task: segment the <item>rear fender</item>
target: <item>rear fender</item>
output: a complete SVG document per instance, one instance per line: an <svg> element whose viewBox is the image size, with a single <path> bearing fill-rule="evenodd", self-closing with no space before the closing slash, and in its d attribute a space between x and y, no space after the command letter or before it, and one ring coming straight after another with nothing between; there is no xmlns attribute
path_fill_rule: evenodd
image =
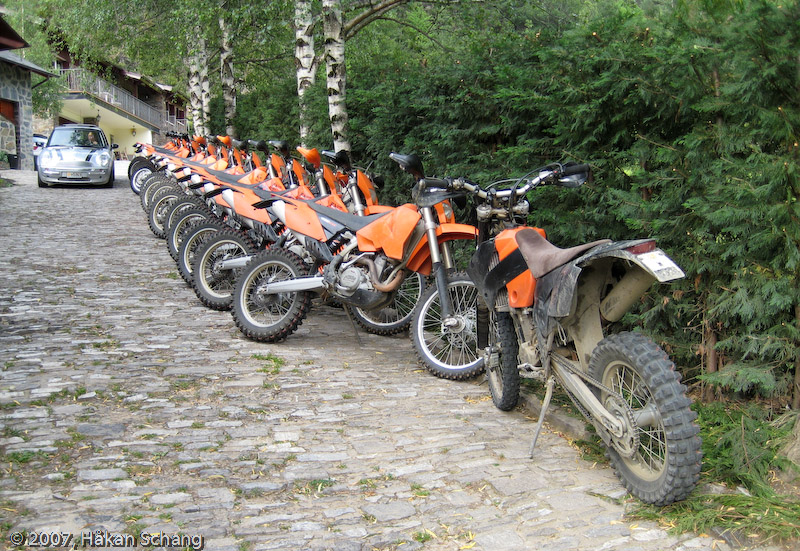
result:
<svg viewBox="0 0 800 551"><path fill-rule="evenodd" d="M684 277L683 271L662 252L656 248L653 240L613 242L595 247L579 257L547 274L538 280L534 310L535 322L542 335L546 335L553 329L556 320L564 324L580 328L586 324L582 319L586 317L596 318L594 324L600 324L600 316L607 321L618 321L655 281L666 282ZM585 314L591 310L595 312L590 317Z"/></svg>

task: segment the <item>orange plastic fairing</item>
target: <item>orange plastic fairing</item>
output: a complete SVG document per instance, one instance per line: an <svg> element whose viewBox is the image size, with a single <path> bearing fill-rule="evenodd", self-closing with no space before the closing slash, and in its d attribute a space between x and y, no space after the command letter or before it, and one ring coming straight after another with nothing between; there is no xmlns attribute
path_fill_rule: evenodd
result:
<svg viewBox="0 0 800 551"><path fill-rule="evenodd" d="M319 241L325 241L326 237L323 228L315 211L306 205L302 203L297 204L287 201L285 208L286 226L290 229Z"/></svg>
<svg viewBox="0 0 800 551"><path fill-rule="evenodd" d="M267 209L255 209L252 205L260 201L259 197L249 190L240 190L240 192L235 194L234 207L236 213L244 217L267 224L272 223Z"/></svg>
<svg viewBox="0 0 800 551"><path fill-rule="evenodd" d="M339 210L343 212L347 212L347 207L339 197L338 195L331 194L333 195L326 195L321 197L314 202L317 204L331 208Z"/></svg>
<svg viewBox="0 0 800 551"><path fill-rule="evenodd" d="M365 199L367 205L376 205L378 202L374 186L372 182L362 171L358 170L357 173L357 184Z"/></svg>
<svg viewBox="0 0 800 551"><path fill-rule="evenodd" d="M335 178L333 172L329 166L325 165L323 167L323 178L327 184L329 189L331 193L338 193L338 190L336 184Z"/></svg>
<svg viewBox="0 0 800 551"><path fill-rule="evenodd" d="M529 270L525 270L524 272L515 278L506 285L508 293L509 306L516 308L521 308L533 305L536 283L535 279ZM516 240L516 235L520 230L529 228L523 227L513 228L515 229L502 230L494 240L499 259L502 260L511 254L519 247ZM544 229L539 228L532 228L544 237L546 237Z"/></svg>
<svg viewBox="0 0 800 551"><path fill-rule="evenodd" d="M283 180L285 177L285 170L286 166L285 162L281 156L275 153L272 153L270 159L271 164L275 172L275 174Z"/></svg>
<svg viewBox="0 0 800 551"><path fill-rule="evenodd" d="M267 179L259 184L258 187L261 189L274 192L280 192L285 191L285 187L281 179L277 177Z"/></svg>
<svg viewBox="0 0 800 551"><path fill-rule="evenodd" d="M382 249L388 257L398 260L402 260L405 246L421 218L420 214L413 205L404 205L396 208L390 213L363 228L356 233L359 248L362 252L375 251Z"/></svg>
<svg viewBox="0 0 800 551"><path fill-rule="evenodd" d="M246 174L241 178L237 181L243 184L252 185L259 183L265 180L267 176L267 172L266 168L262 167L258 167Z"/></svg>
<svg viewBox="0 0 800 551"><path fill-rule="evenodd" d="M316 169L320 168L321 162L321 158L319 153L316 148L311 148L297 147L297 151Z"/></svg>
<svg viewBox="0 0 800 551"><path fill-rule="evenodd" d="M474 226L464 224L446 223L438 226L436 231L437 235L437 241L440 243L456 240L473 240L477 237L478 231ZM432 266L427 236L424 236L422 240L418 243L413 252L409 255L408 268L425 276L430 275Z"/></svg>

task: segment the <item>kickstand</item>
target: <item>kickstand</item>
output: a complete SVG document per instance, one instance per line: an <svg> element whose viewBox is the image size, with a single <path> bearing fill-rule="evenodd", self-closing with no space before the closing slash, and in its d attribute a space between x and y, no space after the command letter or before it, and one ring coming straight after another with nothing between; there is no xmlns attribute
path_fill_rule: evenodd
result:
<svg viewBox="0 0 800 551"><path fill-rule="evenodd" d="M344 309L353 327L355 336L357 341L360 348L363 348L363 344L360 338L358 327L353 316L349 305L343 305L343 309Z"/></svg>
<svg viewBox="0 0 800 551"><path fill-rule="evenodd" d="M549 406L552 396L555 380L553 376L550 376L547 381L546 393L541 406L540 416L538 420L533 439L530 448L529 457L533 459L534 449L542 428L546 411Z"/></svg>

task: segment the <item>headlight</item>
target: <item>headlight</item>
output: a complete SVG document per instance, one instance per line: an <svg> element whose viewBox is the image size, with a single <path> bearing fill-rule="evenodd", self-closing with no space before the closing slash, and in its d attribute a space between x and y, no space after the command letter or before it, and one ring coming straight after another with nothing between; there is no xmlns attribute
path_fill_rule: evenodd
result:
<svg viewBox="0 0 800 551"><path fill-rule="evenodd" d="M448 221L454 221L454 212L451 205L448 200L442 203L442 207L445 218Z"/></svg>
<svg viewBox="0 0 800 551"><path fill-rule="evenodd" d="M37 162L40 167L45 168L50 168L54 166L55 162L55 156L51 150L45 148L40 154Z"/></svg>
<svg viewBox="0 0 800 551"><path fill-rule="evenodd" d="M111 161L111 155L107 150L103 150L98 152L93 155L91 161L93 165L103 168L107 168Z"/></svg>

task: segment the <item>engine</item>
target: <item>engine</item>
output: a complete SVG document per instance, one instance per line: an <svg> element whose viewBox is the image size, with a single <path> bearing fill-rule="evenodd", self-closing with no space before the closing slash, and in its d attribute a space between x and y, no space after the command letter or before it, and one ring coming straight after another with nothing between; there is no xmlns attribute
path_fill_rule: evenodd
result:
<svg viewBox="0 0 800 551"><path fill-rule="evenodd" d="M385 306L391 302L393 294L381 292L374 289L370 277L369 271L367 267L353 263L342 264L341 258L335 258L333 262L325 266L323 273L326 287L331 294L343 302L368 310Z"/></svg>

